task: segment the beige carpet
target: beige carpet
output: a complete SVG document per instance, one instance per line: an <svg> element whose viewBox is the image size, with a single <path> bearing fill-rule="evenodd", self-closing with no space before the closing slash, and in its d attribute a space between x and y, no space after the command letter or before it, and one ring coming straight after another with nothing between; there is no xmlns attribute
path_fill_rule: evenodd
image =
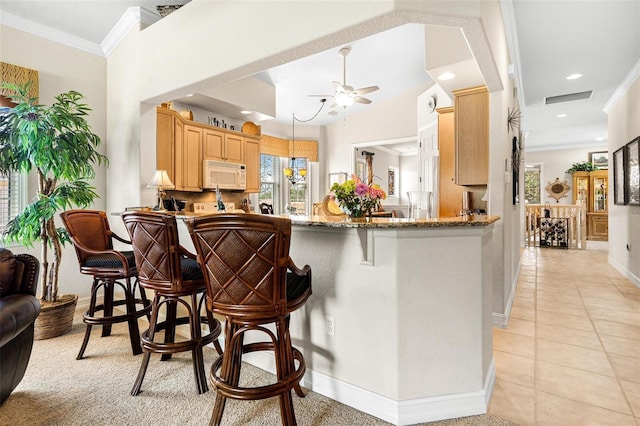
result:
<svg viewBox="0 0 640 426"><path fill-rule="evenodd" d="M24 379L0 408L0 425L191 425L208 425L215 396L214 389L200 396L196 393L191 361L189 353L177 355L171 361L161 362L158 355L152 355L141 393L135 397L129 395L143 356L131 356L126 326L116 325L112 336L101 338L99 327L95 327L83 360L75 361L84 333L84 327L78 315L71 332L58 338L35 342L31 360ZM299 425L384 425L388 423L309 391L304 399L294 396L296 415ZM260 401L228 401L223 420L224 425L280 425L278 399ZM511 423L492 416L476 416L433 423L437 425L511 425ZM268 383L274 376L245 363L240 384ZM206 349L205 360L207 370L216 357L214 349Z"/></svg>

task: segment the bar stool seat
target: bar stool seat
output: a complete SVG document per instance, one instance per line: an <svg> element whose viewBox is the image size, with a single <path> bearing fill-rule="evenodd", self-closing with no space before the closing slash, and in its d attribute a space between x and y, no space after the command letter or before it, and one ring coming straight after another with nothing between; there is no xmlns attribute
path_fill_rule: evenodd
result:
<svg viewBox="0 0 640 426"><path fill-rule="evenodd" d="M222 356L218 357L211 367L211 379L218 390L210 424L219 425L222 419L226 399L254 400L279 396L282 422L286 425L295 425L296 421L291 393L292 388L298 396L304 397L300 382L306 370L304 358L301 352L292 346L289 327L291 313L302 307L311 294L311 269L308 265L301 269L297 268L289 256L291 225L290 219L271 216L247 214L242 215L219 214L188 219L187 224L196 250L198 262L203 270L207 287L207 309L225 317L225 348ZM258 351L273 351L275 356L277 383L255 387L242 387L239 382L243 354ZM258 331L266 334L268 340L245 344L244 337L247 331ZM275 324L275 332L267 328L267 324Z"/></svg>

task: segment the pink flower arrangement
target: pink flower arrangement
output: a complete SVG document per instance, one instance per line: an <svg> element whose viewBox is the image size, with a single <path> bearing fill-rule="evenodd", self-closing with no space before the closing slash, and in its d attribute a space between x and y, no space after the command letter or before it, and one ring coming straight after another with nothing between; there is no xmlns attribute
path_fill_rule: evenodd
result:
<svg viewBox="0 0 640 426"><path fill-rule="evenodd" d="M373 210L379 208L381 200L386 199L386 192L377 184L373 183L369 185L363 182L359 177L352 175L352 178L342 183L334 183L331 189L331 196L338 204L344 213L353 217L361 217L365 215L370 215Z"/></svg>

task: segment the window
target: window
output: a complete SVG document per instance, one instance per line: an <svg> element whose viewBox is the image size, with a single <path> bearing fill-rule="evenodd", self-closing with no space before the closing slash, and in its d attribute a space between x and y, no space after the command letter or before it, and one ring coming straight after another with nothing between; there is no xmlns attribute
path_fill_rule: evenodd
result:
<svg viewBox="0 0 640 426"><path fill-rule="evenodd" d="M260 167L260 179L261 183L259 197L259 203L265 203L272 206L274 214L280 214L280 180L281 174L280 157L265 154L261 154Z"/></svg>
<svg viewBox="0 0 640 426"><path fill-rule="evenodd" d="M8 176L0 175L0 234L5 230L8 223L11 220L21 211L26 203L25 202L24 192L26 187L25 179L27 175L23 175L14 172Z"/></svg>
<svg viewBox="0 0 640 426"><path fill-rule="evenodd" d="M541 204L541 164L527 164L525 167L524 179L524 183L525 199L527 203L532 204Z"/></svg>
<svg viewBox="0 0 640 426"><path fill-rule="evenodd" d="M308 187L307 183L310 177L307 174L306 179L293 185L289 184L288 201L288 213L296 215L307 215L308 194L307 187ZM293 167L297 169L307 169L307 173L309 172L308 166L308 162L306 158L296 158L294 162Z"/></svg>

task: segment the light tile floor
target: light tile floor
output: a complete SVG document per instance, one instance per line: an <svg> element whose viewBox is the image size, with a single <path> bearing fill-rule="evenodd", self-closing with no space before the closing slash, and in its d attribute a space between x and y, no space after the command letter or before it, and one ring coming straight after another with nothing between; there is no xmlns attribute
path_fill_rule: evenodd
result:
<svg viewBox="0 0 640 426"><path fill-rule="evenodd" d="M607 264L607 253L605 245L605 250L572 250L528 248L522 252L522 262L508 327L504 329L494 329L494 352L497 376L489 412L520 425L593 425L640 426L640 289Z"/></svg>

